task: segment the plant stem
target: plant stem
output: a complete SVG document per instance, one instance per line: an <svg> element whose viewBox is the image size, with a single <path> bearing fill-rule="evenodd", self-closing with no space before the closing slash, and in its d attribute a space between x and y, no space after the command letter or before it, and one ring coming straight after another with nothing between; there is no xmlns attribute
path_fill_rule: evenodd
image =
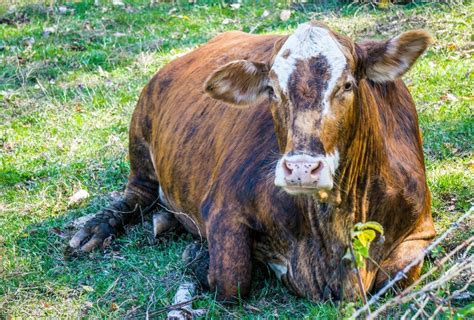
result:
<svg viewBox="0 0 474 320"><path fill-rule="evenodd" d="M368 303L367 296L364 288L363 283L358 266L357 265L351 238L350 233L349 236L349 246L353 262L355 265L356 272L359 288L360 291L362 295L364 303L367 307L368 308L368 312L370 315L370 306L367 305Z"/></svg>

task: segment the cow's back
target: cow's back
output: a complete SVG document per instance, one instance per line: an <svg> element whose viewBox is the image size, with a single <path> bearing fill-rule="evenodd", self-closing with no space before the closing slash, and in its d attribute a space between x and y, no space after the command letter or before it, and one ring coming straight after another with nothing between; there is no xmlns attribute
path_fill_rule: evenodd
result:
<svg viewBox="0 0 474 320"><path fill-rule="evenodd" d="M267 101L244 109L233 108L209 97L204 92L204 84L206 79L213 70L230 61L240 59L268 62L271 57L275 41L282 36L260 36L250 35L240 32L230 32L219 35L208 43L188 54L175 60L162 69L144 89L141 98L144 109L139 122L144 124L144 135L148 141L160 185L167 200L172 209L184 212L192 216L196 223L203 225L200 209L209 193L219 189L213 201L214 206L231 199L223 199L227 193L221 189L226 188L234 191L239 188L246 189L236 195L242 197L251 196L256 184L262 180L256 175L268 174L274 168L269 165L268 170L261 170L271 159L272 152L276 155L277 147L270 110ZM184 223L192 231L196 231L192 224Z"/></svg>

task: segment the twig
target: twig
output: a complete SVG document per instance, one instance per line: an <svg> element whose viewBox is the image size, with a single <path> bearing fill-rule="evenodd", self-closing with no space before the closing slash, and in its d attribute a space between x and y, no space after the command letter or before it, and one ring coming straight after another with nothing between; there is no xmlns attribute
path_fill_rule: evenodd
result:
<svg viewBox="0 0 474 320"><path fill-rule="evenodd" d="M424 301L420 304L419 303L415 298L415 300L417 303L419 308L418 310L411 319L414 320L420 315L423 313L426 317L427 315L425 311L424 312L424 307L427 305L430 300L429 296L427 297L426 297Z"/></svg>
<svg viewBox="0 0 474 320"><path fill-rule="evenodd" d="M362 314L368 311L371 305L375 303L391 288L399 281L404 278L411 268L417 265L424 260L424 257L443 241L451 232L458 228L459 224L473 213L474 207L472 207L455 222L435 241L430 244L427 248L423 250L422 254L406 266L402 271L398 272L392 280L391 280L382 288L362 307L352 314L351 319L355 319ZM381 309L379 308L377 311Z"/></svg>
<svg viewBox="0 0 474 320"><path fill-rule="evenodd" d="M428 319L429 320L431 320L435 318L435 317L443 307L442 303L441 305L437 306L437 307L433 313Z"/></svg>
<svg viewBox="0 0 474 320"><path fill-rule="evenodd" d="M464 241L440 260L438 261L434 267L433 267L411 285L404 290L401 294L401 295L405 295L421 282L432 274L441 266L455 254L468 244L474 242L474 237L472 237ZM469 245L467 248L471 246Z"/></svg>
<svg viewBox="0 0 474 320"><path fill-rule="evenodd" d="M411 312L411 310L412 309L408 308L407 309L400 319L402 320L406 320L408 316Z"/></svg>
<svg viewBox="0 0 474 320"><path fill-rule="evenodd" d="M183 215L189 219L190 219L192 223L193 223L197 230L200 238L200 242L202 243L203 241L203 237L199 226L193 218L186 213L182 212L178 212L171 210L165 206L158 202L158 206L162 207L165 210L176 215Z"/></svg>
<svg viewBox="0 0 474 320"><path fill-rule="evenodd" d="M439 287L448 281L457 276L466 269L471 268L474 261L474 257L472 257L466 261L463 261L454 265L444 273L442 277L432 282L427 284L417 291L411 293L411 291L417 284L421 282L420 279L402 292L398 295L385 303L372 313L373 314L367 318L370 319L374 319L378 315L384 311L389 307L395 304L405 303L406 302L418 295L421 295L431 291ZM474 236L464 242L460 245L448 255L439 262L445 262L452 256L454 251L460 251L457 249L465 246L469 241L474 241ZM431 274L439 267L435 266L427 273ZM455 292L460 292L464 289L461 289Z"/></svg>
<svg viewBox="0 0 474 320"><path fill-rule="evenodd" d="M358 266L357 265L355 256L353 248L352 241L350 234L349 235L349 246L353 262L355 265L356 272L358 283L359 289L362 295L365 306L368 302L366 293L364 288L363 283ZM368 312L370 315L370 307L368 307Z"/></svg>
<svg viewBox="0 0 474 320"><path fill-rule="evenodd" d="M170 310L177 309L178 309L181 307L185 306L202 297L201 295L198 295L189 300L178 303L164 307L155 311L148 313L149 316L152 316L160 314Z"/></svg>

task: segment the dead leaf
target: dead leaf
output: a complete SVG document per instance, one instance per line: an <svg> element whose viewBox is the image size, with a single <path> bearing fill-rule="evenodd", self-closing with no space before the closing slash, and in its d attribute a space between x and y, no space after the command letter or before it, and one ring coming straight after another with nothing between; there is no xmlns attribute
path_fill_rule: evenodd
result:
<svg viewBox="0 0 474 320"><path fill-rule="evenodd" d="M43 29L43 37L49 37L49 35L56 32L57 31L57 27L53 26L54 27L47 27Z"/></svg>
<svg viewBox="0 0 474 320"><path fill-rule="evenodd" d="M27 59L23 57L18 55L17 58L19 64L25 64L27 61Z"/></svg>
<svg viewBox="0 0 474 320"><path fill-rule="evenodd" d="M80 103L76 103L75 107L75 111L79 113L81 113L85 111L82 109L82 105Z"/></svg>
<svg viewBox="0 0 474 320"><path fill-rule="evenodd" d="M31 37L26 37L28 38L23 39L22 43L24 44L22 45L29 47L33 47L31 46L35 43L35 39Z"/></svg>
<svg viewBox="0 0 474 320"><path fill-rule="evenodd" d="M89 193L86 190L80 189L69 198L69 203L72 204L78 203L88 198L89 197Z"/></svg>
<svg viewBox="0 0 474 320"><path fill-rule="evenodd" d="M113 311L115 311L119 309L119 307L116 303L112 303L110 306L110 310Z"/></svg>
<svg viewBox="0 0 474 320"><path fill-rule="evenodd" d="M289 19L291 15L291 11L289 10L282 10L280 14L280 16L279 16L282 21L286 21L289 20Z"/></svg>
<svg viewBox="0 0 474 320"><path fill-rule="evenodd" d="M120 138L112 134L112 135L109 136L108 140L107 145L114 145L120 142Z"/></svg>
<svg viewBox="0 0 474 320"><path fill-rule="evenodd" d="M472 160L468 162L467 165L469 169L474 170L474 160Z"/></svg>
<svg viewBox="0 0 474 320"><path fill-rule="evenodd" d="M82 289L87 292L94 292L94 288L93 288L90 286L86 285L82 285Z"/></svg>
<svg viewBox="0 0 474 320"><path fill-rule="evenodd" d="M63 233L61 229L57 227L54 227L50 229L51 232L59 236L59 237L64 239L68 237Z"/></svg>
<svg viewBox="0 0 474 320"><path fill-rule="evenodd" d="M448 43L447 45L447 49L450 50L455 50L459 47L454 43Z"/></svg>
<svg viewBox="0 0 474 320"><path fill-rule="evenodd" d="M244 305L244 308L254 312L262 312L262 310L260 310L260 309L249 304L245 304L247 305Z"/></svg>
<svg viewBox="0 0 474 320"><path fill-rule="evenodd" d="M445 101L450 101L454 102L458 100L458 98L452 94L451 93L447 93L447 94L440 97L440 100Z"/></svg>

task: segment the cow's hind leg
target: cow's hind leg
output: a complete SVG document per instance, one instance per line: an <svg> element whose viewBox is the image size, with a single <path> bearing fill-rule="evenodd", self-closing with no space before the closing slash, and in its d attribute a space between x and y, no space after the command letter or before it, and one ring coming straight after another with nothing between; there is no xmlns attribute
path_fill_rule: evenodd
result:
<svg viewBox="0 0 474 320"><path fill-rule="evenodd" d="M130 128L129 148L130 164L130 173L126 189L123 198L112 203L98 213L90 220L73 237L68 244L74 249L79 249L87 252L101 246L106 238L122 233L126 224L134 223L138 222L141 215L152 208L157 203L159 186L151 158L148 144L141 135L142 130L138 127L139 117L135 112Z"/></svg>

